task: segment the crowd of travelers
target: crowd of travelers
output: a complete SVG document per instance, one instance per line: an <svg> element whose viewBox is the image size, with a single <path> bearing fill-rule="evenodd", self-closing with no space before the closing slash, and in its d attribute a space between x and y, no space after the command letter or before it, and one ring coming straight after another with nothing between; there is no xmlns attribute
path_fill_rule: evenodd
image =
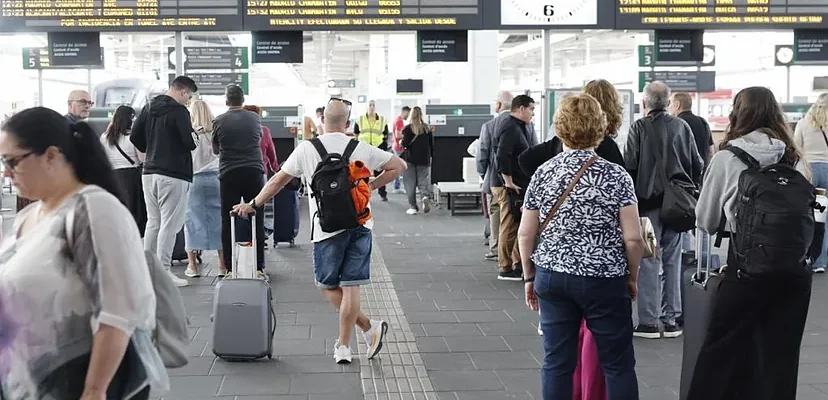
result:
<svg viewBox="0 0 828 400"><path fill-rule="evenodd" d="M616 140L624 119L617 92L610 81L589 81L580 93L567 96L555 107L554 137L540 144L534 130L535 100L525 94L498 93L495 104L496 117L484 124L474 151L492 238L484 258L498 263L498 279L524 282L526 306L538 312L545 353L541 373L542 399L639 399L633 338L678 338L684 331L683 285L682 256L701 235L723 235L729 242L726 266L718 270L717 293L687 391L687 400L796 399L799 353L810 300L812 274L825 272L828 243L811 213L783 222L758 213L770 227L787 226L794 237L777 247L764 245L772 235L744 218L760 212L750 195L770 183L804 189L800 197L808 200L828 184L828 94L822 94L793 132L772 91L754 86L737 93L724 139L716 145L706 120L692 113L692 95L672 92L664 82L648 83L643 98L644 117L631 123L622 155ZM280 164L260 107L246 103L243 89L231 84L225 91L227 111L215 117L190 77L177 76L168 89L139 110L118 106L105 132L97 132L85 121L94 102L86 91L71 92L66 116L41 106L23 110L4 122L0 136L0 162L22 198L31 199L16 216L13 233L0 249L0 383L0 398L111 399L149 399L150 388L167 389L170 381L153 335L156 324L156 284L146 265L157 258L175 287L189 283L169 270L177 234L184 229L188 262L185 277L200 277L198 258L203 251L218 251L218 275L234 279L230 218L257 215L297 178L314 194L309 202L315 286L336 310L339 329L332 354L336 363L351 363L354 327L363 333L368 360L379 354L390 325L366 315L360 309L360 287L371 282L372 227L371 192L388 202L387 184L407 196L409 215L430 212L434 203L431 173L435 139L420 107L402 107L390 126L371 101L365 114L352 118L352 102L334 97L305 123L302 139L289 157ZM273 223L256 217L257 278L267 280L264 245ZM337 179L354 177L344 193L324 178Z"/></svg>

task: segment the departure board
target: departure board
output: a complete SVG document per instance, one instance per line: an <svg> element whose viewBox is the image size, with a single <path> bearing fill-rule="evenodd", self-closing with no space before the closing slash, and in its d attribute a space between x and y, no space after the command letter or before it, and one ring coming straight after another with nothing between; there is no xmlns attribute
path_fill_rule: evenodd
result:
<svg viewBox="0 0 828 400"><path fill-rule="evenodd" d="M202 30L242 30L242 14L239 0L0 0L0 32L40 31L145 31Z"/></svg>
<svg viewBox="0 0 828 400"><path fill-rule="evenodd" d="M617 0L616 29L754 29L758 28L803 29L828 27L828 0Z"/></svg>
<svg viewBox="0 0 828 400"><path fill-rule="evenodd" d="M253 31L278 30L386 30L461 29L466 30L483 29L482 0L240 0L245 3L244 18L244 29Z"/></svg>

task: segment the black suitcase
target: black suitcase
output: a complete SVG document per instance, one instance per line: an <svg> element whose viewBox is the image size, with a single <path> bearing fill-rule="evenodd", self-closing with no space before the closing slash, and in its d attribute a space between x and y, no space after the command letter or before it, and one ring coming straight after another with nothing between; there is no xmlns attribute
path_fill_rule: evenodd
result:
<svg viewBox="0 0 828 400"><path fill-rule="evenodd" d="M177 261L186 261L188 257L187 253L185 249L185 237L184 228L182 228L180 232L177 234L172 255L172 259L173 263Z"/></svg>
<svg viewBox="0 0 828 400"><path fill-rule="evenodd" d="M683 350L680 389L680 400L686 400L698 356L705 340L712 308L715 302L722 278L714 269L716 257L712 254L712 240L711 236L697 229L696 234L696 243L697 267L684 272L682 284L685 301L683 311L684 320L683 337Z"/></svg>
<svg viewBox="0 0 828 400"><path fill-rule="evenodd" d="M283 189L275 195L273 200L274 208L273 240L275 246L279 243L288 243L291 248L296 247L295 240L299 231L299 196L296 190Z"/></svg>

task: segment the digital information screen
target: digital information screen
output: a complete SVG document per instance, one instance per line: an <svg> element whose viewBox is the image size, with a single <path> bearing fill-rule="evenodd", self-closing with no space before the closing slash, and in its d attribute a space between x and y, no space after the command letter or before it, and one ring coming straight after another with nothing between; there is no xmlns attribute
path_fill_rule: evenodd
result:
<svg viewBox="0 0 828 400"><path fill-rule="evenodd" d="M245 3L244 18L244 30L346 30L441 29L458 29L469 30L482 29L483 18L481 0L293 0L241 0Z"/></svg>
<svg viewBox="0 0 828 400"><path fill-rule="evenodd" d="M5 32L36 31L116 31L127 30L132 31L219 30L242 31L241 7L239 0L211 0L207 1L193 0L0 0L0 31Z"/></svg>
<svg viewBox="0 0 828 400"><path fill-rule="evenodd" d="M828 28L828 0L617 0L616 29L753 29L766 27L784 29L803 28Z"/></svg>

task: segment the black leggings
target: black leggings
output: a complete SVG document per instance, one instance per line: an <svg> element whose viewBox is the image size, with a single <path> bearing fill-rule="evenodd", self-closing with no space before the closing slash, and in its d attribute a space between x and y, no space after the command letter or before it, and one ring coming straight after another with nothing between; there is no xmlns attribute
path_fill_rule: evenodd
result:
<svg viewBox="0 0 828 400"><path fill-rule="evenodd" d="M262 170L254 168L237 168L224 173L220 178L221 216L221 233L224 262L228 270L232 270L232 255L233 243L231 243L230 216L233 206L239 204L242 197L245 202L250 202L263 188ZM256 207L257 254L258 270L264 270L264 244L265 240L263 207ZM237 219L237 240L243 237L250 238L250 233L241 234L243 229L250 229L248 223L239 223Z"/></svg>

